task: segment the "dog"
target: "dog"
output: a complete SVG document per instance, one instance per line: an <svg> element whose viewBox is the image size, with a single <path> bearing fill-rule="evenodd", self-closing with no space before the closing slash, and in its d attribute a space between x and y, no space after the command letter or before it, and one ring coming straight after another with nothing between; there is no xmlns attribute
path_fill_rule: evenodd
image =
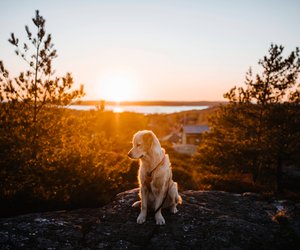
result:
<svg viewBox="0 0 300 250"><path fill-rule="evenodd" d="M182 203L182 199L178 192L178 188L177 183L172 180L172 172L169 157L161 146L159 140L152 131L144 130L136 133L133 137L132 145L133 144L132 149L128 152L128 156L133 159L139 159L139 165L138 178L140 190L140 196L141 200L136 202L132 206L134 207L141 206L141 210L137 220L137 224L143 224L146 220L147 212L148 208L154 209L156 224L161 225L165 225L165 220L161 212L161 208L169 207L172 214L174 214L178 212L176 205Z"/></svg>

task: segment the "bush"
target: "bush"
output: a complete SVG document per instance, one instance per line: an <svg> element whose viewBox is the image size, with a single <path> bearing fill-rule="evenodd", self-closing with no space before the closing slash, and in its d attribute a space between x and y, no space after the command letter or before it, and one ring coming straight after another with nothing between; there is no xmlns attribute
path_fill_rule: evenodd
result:
<svg viewBox="0 0 300 250"><path fill-rule="evenodd" d="M0 139L5 142L5 150L1 151L0 192L0 198L3 202L0 211L2 215L9 215L19 213L53 209L65 209L79 207L99 206L109 202L116 193L137 186L136 176L137 172L137 163L130 161L127 156L128 144L127 137L132 136L127 133L122 137L126 139L119 140L118 134L110 137L105 134L111 127L99 129L95 124L108 116L113 120L115 114L97 112L87 112L83 114L76 111L64 110L63 114L59 114L61 119L53 131L48 131L39 142L39 146L34 159L26 151L28 146L26 140L22 141L22 134L16 133L10 133L10 140L4 140L8 137L1 134ZM58 111L54 109L50 112L53 120ZM127 116L124 121L120 117L120 124L126 124ZM138 119L132 119L139 125Z"/></svg>

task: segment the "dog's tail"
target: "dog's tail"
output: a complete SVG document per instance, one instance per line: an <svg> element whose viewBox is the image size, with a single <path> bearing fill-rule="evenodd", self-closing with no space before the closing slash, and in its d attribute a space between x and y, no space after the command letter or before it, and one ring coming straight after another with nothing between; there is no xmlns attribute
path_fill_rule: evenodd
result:
<svg viewBox="0 0 300 250"><path fill-rule="evenodd" d="M178 194L175 201L177 204L182 204L182 197Z"/></svg>
<svg viewBox="0 0 300 250"><path fill-rule="evenodd" d="M133 203L132 207L140 207L141 205L141 201L137 201Z"/></svg>

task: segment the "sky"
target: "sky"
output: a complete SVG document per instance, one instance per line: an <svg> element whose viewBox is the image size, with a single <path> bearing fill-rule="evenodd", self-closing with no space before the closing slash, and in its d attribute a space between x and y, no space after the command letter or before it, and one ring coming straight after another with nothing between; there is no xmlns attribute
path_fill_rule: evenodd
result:
<svg viewBox="0 0 300 250"><path fill-rule="evenodd" d="M0 58L13 76L27 69L25 63L15 55L13 46L6 41L12 32L23 42L27 41L24 27L28 24L33 32L34 28L31 20L37 9L46 20L46 32L52 34L53 41L58 52L58 56L53 63L57 76L63 76L70 71L75 80L74 88L83 83L86 93L85 100L103 99L116 101L159 100L186 101L217 101L224 100L222 95L236 85L243 86L245 75L251 65L254 72L259 71L257 64L259 59L266 55L271 43L283 45L287 54L300 45L300 0L253 0L249 1L237 0L159 0L135 0L54 0L50 1L34 0L0 0Z"/></svg>

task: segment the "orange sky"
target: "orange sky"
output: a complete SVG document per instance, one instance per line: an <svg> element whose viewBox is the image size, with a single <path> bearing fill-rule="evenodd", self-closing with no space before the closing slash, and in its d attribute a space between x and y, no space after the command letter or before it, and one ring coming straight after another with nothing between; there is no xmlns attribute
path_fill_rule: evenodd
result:
<svg viewBox="0 0 300 250"><path fill-rule="evenodd" d="M25 64L14 55L14 50L7 40L12 31L23 41L25 33L24 27L27 23L32 27L31 19L38 8L46 20L46 31L51 33L59 56L55 61L54 66L59 76L71 71L77 86L84 83L87 99L134 100L176 100L180 101L211 100L223 100L223 94L235 85L243 84L245 73L251 65L256 67L258 60L266 54L271 43L283 44L288 52L299 46L300 36L300 1L259 0L247 1L232 0L224 1L219 0L211 1L192 0L188 1L170 0L160 1L114 0L60 1L56 0L50 1L27 0L29 1L3 0L0 4L1 13L0 20L1 25L0 36L0 59L13 74L25 69Z"/></svg>

